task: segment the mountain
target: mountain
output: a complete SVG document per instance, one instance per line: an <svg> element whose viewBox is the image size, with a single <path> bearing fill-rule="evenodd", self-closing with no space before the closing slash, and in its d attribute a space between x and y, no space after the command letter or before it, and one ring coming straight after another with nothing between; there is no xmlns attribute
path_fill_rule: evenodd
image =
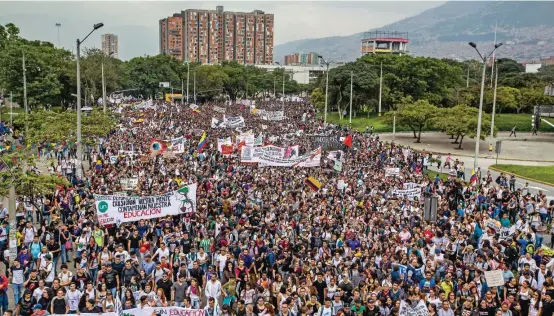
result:
<svg viewBox="0 0 554 316"><path fill-rule="evenodd" d="M554 55L554 20L551 15L554 10L554 2L484 1L480 2L466 1L450 1L439 6L425 11L419 14L370 31L379 30L409 32L410 43L408 47L411 55L444 58L464 59L475 58L477 53L466 43L470 41L476 42L482 53L490 51L493 45L495 25L497 22L497 41L505 43L497 52L497 56L513 58L519 60L532 60ZM334 62L345 62L354 60L360 56L360 41L364 36L364 31L353 35L300 40L275 46L275 61L283 61L284 55L300 52L317 52Z"/></svg>

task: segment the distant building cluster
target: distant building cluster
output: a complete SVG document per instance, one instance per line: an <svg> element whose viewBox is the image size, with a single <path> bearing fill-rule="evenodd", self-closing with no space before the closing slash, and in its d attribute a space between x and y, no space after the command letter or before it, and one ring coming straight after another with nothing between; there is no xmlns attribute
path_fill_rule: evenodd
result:
<svg viewBox="0 0 554 316"><path fill-rule="evenodd" d="M522 63L525 67L525 72L528 73L537 73L542 66L547 66L554 65L554 56L552 56L548 58L544 58L537 60L528 62L524 62Z"/></svg>
<svg viewBox="0 0 554 316"><path fill-rule="evenodd" d="M366 32L363 39L361 41L361 55L372 54L398 54L400 55L408 53L408 45L409 41L407 32L373 31L375 32Z"/></svg>
<svg viewBox="0 0 554 316"><path fill-rule="evenodd" d="M204 64L218 64L224 61L230 61L234 60L242 64L261 65L273 63L274 34L274 15L266 13L260 10L255 10L249 13L224 11L223 6L217 6L216 10L205 10L189 9L159 21L159 47L160 53L170 55L181 61L198 62Z"/></svg>
<svg viewBox="0 0 554 316"><path fill-rule="evenodd" d="M118 53L118 36L113 34L103 34L101 37L102 47L102 51L105 55L110 56L115 58L119 58Z"/></svg>
<svg viewBox="0 0 554 316"><path fill-rule="evenodd" d="M309 53L297 53L289 55L284 56L284 64L287 65L296 66L300 65L305 66L316 66L320 65L319 53L311 52Z"/></svg>

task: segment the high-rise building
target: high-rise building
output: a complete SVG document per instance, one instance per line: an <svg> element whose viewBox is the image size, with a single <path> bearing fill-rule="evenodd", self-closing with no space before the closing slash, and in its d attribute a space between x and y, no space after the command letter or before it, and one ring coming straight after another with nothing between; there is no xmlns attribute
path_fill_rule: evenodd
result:
<svg viewBox="0 0 554 316"><path fill-rule="evenodd" d="M311 53L299 53L288 55L285 56L285 60L284 61L285 65L300 65L309 66L320 65L319 54L314 52L309 52Z"/></svg>
<svg viewBox="0 0 554 316"><path fill-rule="evenodd" d="M188 9L165 19L160 20L160 53L171 55L182 61L199 62L203 64L217 64L223 61L235 60L242 64L273 64L274 14L267 14L259 10L248 13L224 11L223 6L217 6L216 10L206 10ZM182 26L178 26L180 20Z"/></svg>
<svg viewBox="0 0 554 316"><path fill-rule="evenodd" d="M115 58L118 58L118 36L113 34L103 34L101 37L102 45L102 49L103 53L109 56L111 56Z"/></svg>
<svg viewBox="0 0 554 316"><path fill-rule="evenodd" d="M173 16L159 21L159 37L160 53L170 55L180 60L183 60L183 44L182 40L183 36L183 17L179 14L174 14Z"/></svg>

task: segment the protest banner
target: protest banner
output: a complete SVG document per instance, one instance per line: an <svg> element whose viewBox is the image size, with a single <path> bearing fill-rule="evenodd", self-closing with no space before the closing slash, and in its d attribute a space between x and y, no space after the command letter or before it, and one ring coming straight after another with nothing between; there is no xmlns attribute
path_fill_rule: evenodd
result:
<svg viewBox="0 0 554 316"><path fill-rule="evenodd" d="M138 184L138 178L123 178L121 179L120 180L120 184L123 190L135 190Z"/></svg>
<svg viewBox="0 0 554 316"><path fill-rule="evenodd" d="M400 305L399 314L401 316L427 316L428 314L429 313L424 300L420 300L417 304L416 307L410 307L406 301L402 300Z"/></svg>
<svg viewBox="0 0 554 316"><path fill-rule="evenodd" d="M212 117L211 123L211 127L214 128L225 128L226 126L223 120L219 120L216 118Z"/></svg>
<svg viewBox="0 0 554 316"><path fill-rule="evenodd" d="M406 198L411 201L413 201L416 196L419 200L421 193L421 188L414 188L414 189L394 190L393 189L393 194L397 196L398 197Z"/></svg>
<svg viewBox="0 0 554 316"><path fill-rule="evenodd" d="M189 107L190 109L194 111L194 110L198 110L199 106L195 104L190 104Z"/></svg>
<svg viewBox="0 0 554 316"><path fill-rule="evenodd" d="M337 160L335 160L334 163L334 170L338 172L341 172L342 171L342 167L343 163L341 161Z"/></svg>
<svg viewBox="0 0 554 316"><path fill-rule="evenodd" d="M246 127L244 118L241 116L232 116L224 115L223 120L225 127L234 129L237 128L244 128Z"/></svg>
<svg viewBox="0 0 554 316"><path fill-rule="evenodd" d="M149 316L153 315L170 316L204 316L205 314L204 309L191 309L173 306L168 307L156 307L136 308L123 311L123 316Z"/></svg>
<svg viewBox="0 0 554 316"><path fill-rule="evenodd" d="M218 151L222 153L223 152L223 148L221 148L225 145L231 145L232 148L232 141L231 137L227 137L225 138L218 138L217 147Z"/></svg>
<svg viewBox="0 0 554 316"><path fill-rule="evenodd" d="M155 218L194 212L196 208L196 198L197 184L195 183L184 187L176 191L170 192L163 195L138 197L124 197L113 195L94 195L95 202L98 220L101 225L114 224L137 221L141 218Z"/></svg>
<svg viewBox="0 0 554 316"><path fill-rule="evenodd" d="M117 156L110 156L110 163L112 164L116 164L117 162Z"/></svg>
<svg viewBox="0 0 554 316"><path fill-rule="evenodd" d="M289 167L293 166L300 167L315 167L320 165L321 155L321 147L303 156L294 156L293 151L298 152L297 146L292 146L288 148L273 146L252 147L248 146L243 146L241 150L241 163L258 163L260 167L280 166L285 167ZM291 151L288 157L286 156L287 150Z"/></svg>
<svg viewBox="0 0 554 316"><path fill-rule="evenodd" d="M394 176L399 176L400 172L400 168L385 168L385 177Z"/></svg>
<svg viewBox="0 0 554 316"><path fill-rule="evenodd" d="M341 150L336 150L334 151L330 151L328 154L327 159L329 159L335 161L344 162L344 152Z"/></svg>
<svg viewBox="0 0 554 316"><path fill-rule="evenodd" d="M213 109L214 111L219 113L223 113L222 114L226 113L226 109L222 107L216 106L214 104Z"/></svg>
<svg viewBox="0 0 554 316"><path fill-rule="evenodd" d="M503 275L503 271L501 269L497 269L499 270L487 271L484 272L486 281L488 287L498 286L502 286L505 284Z"/></svg>
<svg viewBox="0 0 554 316"><path fill-rule="evenodd" d="M266 110L260 113L260 116L261 114L263 120L274 121L280 121L284 119L284 111L268 111Z"/></svg>
<svg viewBox="0 0 554 316"><path fill-rule="evenodd" d="M221 153L225 156L229 156L233 154L234 147L231 143L231 145L222 145L221 148Z"/></svg>
<svg viewBox="0 0 554 316"><path fill-rule="evenodd" d="M254 146L256 147L259 146L263 146L263 135L261 132L256 138L254 142Z"/></svg>
<svg viewBox="0 0 554 316"><path fill-rule="evenodd" d="M512 227L503 227L500 229L500 233L499 240L511 240L512 238L516 233L516 229L515 225L510 226Z"/></svg>
<svg viewBox="0 0 554 316"><path fill-rule="evenodd" d="M403 188L404 190L408 190L418 188L420 188L418 184L417 183L409 182L410 183L405 183L403 184Z"/></svg>
<svg viewBox="0 0 554 316"><path fill-rule="evenodd" d="M337 136L314 135L310 136L308 136L313 147L312 148L322 147L323 150L339 150L343 148L344 146Z"/></svg>

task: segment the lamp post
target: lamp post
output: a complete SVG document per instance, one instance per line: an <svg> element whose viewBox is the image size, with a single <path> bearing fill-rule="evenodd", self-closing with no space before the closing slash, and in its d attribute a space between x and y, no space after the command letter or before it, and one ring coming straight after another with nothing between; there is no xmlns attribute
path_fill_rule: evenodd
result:
<svg viewBox="0 0 554 316"><path fill-rule="evenodd" d="M283 69L283 74L282 91L282 108L284 111L284 107L285 89L285 68L278 62L275 63L279 66L279 67Z"/></svg>
<svg viewBox="0 0 554 316"><path fill-rule="evenodd" d="M78 163L77 170L77 176L82 178L82 146L81 123L81 91L80 68L80 45L96 30L103 27L103 23L98 23L93 25L93 29L86 36L82 41L78 39L76 41L76 46L77 50L76 57L76 64L77 98L77 159Z"/></svg>
<svg viewBox="0 0 554 316"><path fill-rule="evenodd" d="M472 42L467 43L476 50L483 64L482 78L481 83L480 99L478 116L476 140L475 149L474 166L474 170L477 170L478 166L478 160L481 130L482 115L482 111L484 95L484 91L486 71L487 61L490 56L494 53L496 49L500 47L502 43L495 44L493 49L487 56L483 56L477 48L476 43Z"/></svg>
<svg viewBox="0 0 554 316"><path fill-rule="evenodd" d="M495 110L497 94L497 90L498 72L498 62L494 61L496 62L493 64L493 68L496 63L495 70L495 80L494 85L493 100L493 104L491 120L491 128L489 142L489 148L492 148L492 146L494 138L493 131L494 133L494 128Z"/></svg>
<svg viewBox="0 0 554 316"><path fill-rule="evenodd" d="M380 73L379 90L379 108L378 115L380 118L381 114L382 96L382 88L383 70L383 65L381 61L380 68Z"/></svg>
<svg viewBox="0 0 554 316"><path fill-rule="evenodd" d="M326 84L325 99L324 118L324 125L326 125L327 121L327 117L328 99L328 92L329 74L329 63L324 59L322 55L318 55L318 59L319 57L326 65Z"/></svg>
<svg viewBox="0 0 554 316"><path fill-rule="evenodd" d="M101 68L102 78L102 82L103 106L103 112L106 113L107 111L107 110L106 89L104 71L104 58L102 58ZM110 52L108 56L109 57L113 56L114 52Z"/></svg>
<svg viewBox="0 0 554 316"><path fill-rule="evenodd" d="M62 25L59 22L54 25L57 27L57 35L58 47L61 48L60 35L60 29Z"/></svg>
<svg viewBox="0 0 554 316"><path fill-rule="evenodd" d="M353 71L351 71L351 77L350 94L350 101L349 118L349 124L352 124L352 109L353 91Z"/></svg>
<svg viewBox="0 0 554 316"><path fill-rule="evenodd" d="M187 88L186 95L187 105L189 102L189 79L190 75L189 77L190 71L190 63L187 59L186 63L187 65Z"/></svg>

